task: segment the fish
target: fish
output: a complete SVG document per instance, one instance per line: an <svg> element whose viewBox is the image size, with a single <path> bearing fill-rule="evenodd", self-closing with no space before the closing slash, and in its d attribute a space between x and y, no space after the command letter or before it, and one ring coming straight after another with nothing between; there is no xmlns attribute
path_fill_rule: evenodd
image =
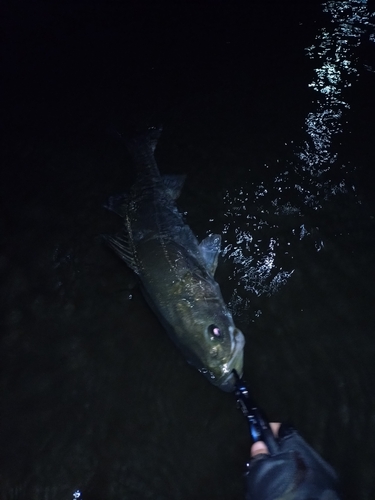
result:
<svg viewBox="0 0 375 500"><path fill-rule="evenodd" d="M122 231L116 235L104 235L106 242L138 277L144 297L176 345L181 350L187 361L201 373L215 386L227 392L234 391L236 382L233 370L241 377L243 372L243 354L245 342L243 333L235 326L232 315L224 301L219 285L214 278L221 246L221 235L209 234L200 243L176 206L185 179L184 175L161 175L156 162L154 152L161 133L161 127L151 127L146 132L136 134L125 143L136 168L136 178L128 194L110 197L106 207L121 216L123 220Z"/></svg>

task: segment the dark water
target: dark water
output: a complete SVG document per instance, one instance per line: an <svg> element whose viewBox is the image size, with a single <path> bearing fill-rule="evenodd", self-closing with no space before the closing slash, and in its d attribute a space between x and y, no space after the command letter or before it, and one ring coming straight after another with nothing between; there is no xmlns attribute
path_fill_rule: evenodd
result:
<svg viewBox="0 0 375 500"><path fill-rule="evenodd" d="M210 232L222 232L224 250L216 276L246 338L245 373L257 400L273 420L290 419L311 444L334 465L341 476L345 499L375 499L375 369L374 166L375 56L373 4L351 0L347 2L266 2L254 4L221 1L129 4L76 2L52 7L42 4L13 5L3 9L3 77L5 81L1 146L1 355L0 500L143 499L242 499L244 494L243 469L250 448L246 425L231 395L218 391L185 362L143 300L132 272L103 245L100 234L116 232L121 222L102 207L110 194L126 191L133 179L132 163L112 130L125 132L162 122L164 130L156 156L162 173L187 173L187 181L178 205L200 239Z"/></svg>

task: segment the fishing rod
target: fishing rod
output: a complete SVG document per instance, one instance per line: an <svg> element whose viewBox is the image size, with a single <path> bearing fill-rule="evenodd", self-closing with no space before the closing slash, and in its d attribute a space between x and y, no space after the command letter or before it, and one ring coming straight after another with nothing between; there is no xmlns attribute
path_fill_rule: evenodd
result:
<svg viewBox="0 0 375 500"><path fill-rule="evenodd" d="M237 400L238 407L247 419L248 420L250 436L253 444L259 441L263 441L266 445L271 455L279 451L279 445L273 433L268 421L263 414L254 401L246 384L242 378L240 378L236 370L232 370L236 380L234 392Z"/></svg>

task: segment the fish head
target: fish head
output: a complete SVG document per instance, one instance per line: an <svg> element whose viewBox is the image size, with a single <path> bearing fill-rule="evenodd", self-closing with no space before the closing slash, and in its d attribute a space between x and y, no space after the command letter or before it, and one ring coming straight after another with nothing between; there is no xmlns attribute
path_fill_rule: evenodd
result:
<svg viewBox="0 0 375 500"><path fill-rule="evenodd" d="M178 328L179 332L178 336L180 345L183 349L189 362L199 370L212 384L225 391L230 392L235 390L234 369L241 378L243 371L243 353L245 342L243 334L235 325L230 312L227 308L220 294L217 294L215 298L198 300L189 301L188 305L184 300L184 312L179 315L181 322Z"/></svg>
<svg viewBox="0 0 375 500"><path fill-rule="evenodd" d="M235 369L241 378L243 371L243 353L245 342L242 332L232 324L221 323L219 327L218 322L210 324L205 328L204 335L207 348L201 357L204 365L197 369L214 385L227 392L231 392L235 390L235 386L236 380L233 373Z"/></svg>

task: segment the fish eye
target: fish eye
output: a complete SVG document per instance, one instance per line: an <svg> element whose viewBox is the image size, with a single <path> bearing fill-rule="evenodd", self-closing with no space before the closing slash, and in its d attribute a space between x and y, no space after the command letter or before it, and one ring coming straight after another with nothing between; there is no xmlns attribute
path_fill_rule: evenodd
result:
<svg viewBox="0 0 375 500"><path fill-rule="evenodd" d="M210 324L208 328L208 333L214 338L220 338L221 336L221 332L219 328L214 324Z"/></svg>

